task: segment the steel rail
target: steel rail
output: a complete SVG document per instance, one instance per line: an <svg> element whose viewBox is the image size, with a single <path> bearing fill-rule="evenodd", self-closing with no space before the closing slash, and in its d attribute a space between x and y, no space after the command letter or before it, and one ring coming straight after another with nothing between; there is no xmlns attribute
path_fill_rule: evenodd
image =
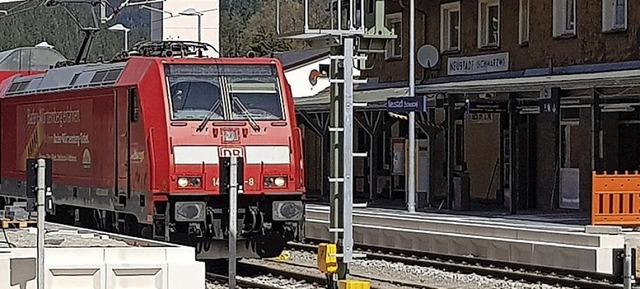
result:
<svg viewBox="0 0 640 289"><path fill-rule="evenodd" d="M425 267L430 267L452 272L473 273L494 278L499 277L505 277L512 280L522 280L535 283L543 283L551 285L559 285L571 287L601 289L613 289L623 288L621 284L616 284L602 274L589 274L585 272L576 272L569 270L531 266L525 266L517 264L462 257L457 257L433 254L428 254L385 248L366 248L356 246L359 251L367 255L366 259L396 262ZM307 243L289 243L287 247L295 250L308 251L317 251L317 246Z"/></svg>
<svg viewBox="0 0 640 289"><path fill-rule="evenodd" d="M266 289L282 289L279 287L252 281L250 280L246 280L241 277L236 277L236 283L241 287L251 288ZM228 284L228 276L225 275L208 272L206 274L206 279L211 282L219 281L224 285Z"/></svg>

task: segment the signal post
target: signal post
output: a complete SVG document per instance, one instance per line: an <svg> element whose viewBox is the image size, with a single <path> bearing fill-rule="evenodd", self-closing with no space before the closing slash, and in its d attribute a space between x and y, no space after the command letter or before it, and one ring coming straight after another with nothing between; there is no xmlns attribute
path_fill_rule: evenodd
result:
<svg viewBox="0 0 640 289"><path fill-rule="evenodd" d="M237 236L237 228L238 194L243 194L243 184L238 180L243 180L244 162L242 157L233 156L231 157L220 157L220 173L219 171L221 193L226 193L229 197L229 214L228 237L228 249L229 253L228 275L229 289L236 289L236 284Z"/></svg>
<svg viewBox="0 0 640 289"><path fill-rule="evenodd" d="M353 173L353 157L367 157L367 153L358 153L353 151L354 128L353 123L355 107L367 106L354 101L354 84L362 81L353 78L356 61L366 66L366 53L385 53L386 42L397 37L384 26L385 7L384 0L376 0L373 7L368 7L370 1L356 0L304 0L305 21L303 31L280 31L280 1L276 0L277 33L280 38L302 40L314 47L330 47L331 66L329 77L331 95L330 102L330 124L329 128L330 138L330 203L331 207L329 231L331 236L331 244L321 244L318 250L318 268L326 274L329 288L369 288L369 282L348 280L348 264L355 258L366 256L354 252L352 219L354 178ZM331 14L330 27L323 26L311 27L309 20L310 11L317 10L309 7L314 3L321 3ZM375 11L371 14L365 14L365 11Z"/></svg>
<svg viewBox="0 0 640 289"><path fill-rule="evenodd" d="M52 159L38 158L40 159L26 159L26 177L27 181L26 188L26 195L28 199L36 199L37 215L37 289L45 289L44 259L45 239L45 221L46 213L50 213L53 211L52 192Z"/></svg>

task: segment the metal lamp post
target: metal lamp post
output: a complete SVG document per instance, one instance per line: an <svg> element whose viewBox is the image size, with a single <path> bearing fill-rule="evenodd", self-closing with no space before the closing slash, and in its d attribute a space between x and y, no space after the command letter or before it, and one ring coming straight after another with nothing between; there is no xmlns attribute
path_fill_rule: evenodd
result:
<svg viewBox="0 0 640 289"><path fill-rule="evenodd" d="M198 20L198 42L201 42L201 18L203 14L202 12L198 11L193 8L188 8L183 11L179 13L179 15L188 16L196 16Z"/></svg>
<svg viewBox="0 0 640 289"><path fill-rule="evenodd" d="M415 212L416 206L416 188L415 184L416 179L415 170L416 163L415 162L416 153L415 148L415 112L411 111L409 114L409 123L408 166L408 177L407 181L408 193L407 203L408 211L412 213ZM415 13L415 0L410 0L410 6L409 4L410 13L409 30L410 34L409 39L409 89L410 87L409 95L412 97L416 97L415 92Z"/></svg>
<svg viewBox="0 0 640 289"><path fill-rule="evenodd" d="M121 24L117 24L107 28L111 31L123 31L124 33L124 50L127 51L128 51L128 33L132 30L126 27Z"/></svg>

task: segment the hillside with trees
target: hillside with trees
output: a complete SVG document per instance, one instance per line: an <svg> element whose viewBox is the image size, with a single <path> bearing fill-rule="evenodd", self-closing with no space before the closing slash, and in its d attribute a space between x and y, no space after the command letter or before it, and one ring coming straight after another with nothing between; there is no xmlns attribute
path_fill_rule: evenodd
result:
<svg viewBox="0 0 640 289"><path fill-rule="evenodd" d="M0 6L0 10L8 10L7 16L0 14L0 51L23 46L33 46L41 42L45 41L70 59L75 59L85 36L79 27L93 27L91 12L92 6L85 4L74 4L67 6L70 13L61 5L51 7L43 6L44 0L32 0L17 4L7 4ZM100 56L110 58L123 49L124 35L122 31L111 31L106 28L116 23L120 23L132 29L129 34L129 44L142 40L149 40L150 27L149 22L150 17L149 10L131 9L125 9L109 23L100 25L100 30L96 32L92 42L88 60L93 62ZM121 1L110 1L115 5L120 5ZM74 22L75 17L78 23Z"/></svg>
<svg viewBox="0 0 640 289"><path fill-rule="evenodd" d="M223 48L223 54L229 56L245 56L250 50L261 56L268 55L273 52L278 52L302 49L307 46L300 41L278 39L276 35L276 1L272 0L221 0L221 44ZM298 31L302 30L304 22L304 2L300 0L281 0L280 21L281 33ZM310 15L309 25L314 27L319 23L329 23L329 13L317 3L325 1L310 1L312 5L311 10L316 12Z"/></svg>
<svg viewBox="0 0 640 289"><path fill-rule="evenodd" d="M69 59L75 59L85 35L79 27L93 27L90 9L98 9L86 4L72 4L64 7L59 5L51 7L43 6L44 0L30 0L17 4L8 4L0 5L0 10L8 10L7 16L0 13L0 51L22 46L32 46L43 41L52 45ZM304 48L304 44L298 41L286 41L276 37L276 5L274 0L220 0L220 43L223 56L245 56L250 50L261 56L276 52L293 50ZM107 24L99 24L100 30L96 32L92 42L88 60L93 62L101 56L108 60L123 48L123 32L107 30L109 26L120 23L132 29L129 35L129 46L141 40L149 40L150 32L150 10L133 7L125 9ZM303 0L281 0L281 31L291 31L303 29ZM328 21L324 7L316 7L318 12L311 16L311 24ZM110 0L111 5L118 6L123 0Z"/></svg>

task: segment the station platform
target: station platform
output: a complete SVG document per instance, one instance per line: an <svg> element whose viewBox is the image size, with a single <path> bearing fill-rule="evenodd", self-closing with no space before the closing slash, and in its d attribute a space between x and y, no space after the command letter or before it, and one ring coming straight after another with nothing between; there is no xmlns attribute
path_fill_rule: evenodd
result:
<svg viewBox="0 0 640 289"><path fill-rule="evenodd" d="M581 217L570 214L558 215L548 214L544 215L484 216L418 212L414 213L399 210L370 208L353 210L354 242L358 245L399 249L404 250L505 262L606 274L614 274L614 259L617 250L623 250L626 237L637 233L623 231L600 233L587 232L587 225L581 225ZM310 239L328 240L330 236L328 231L329 221L329 206L308 204L306 210L306 221L305 236Z"/></svg>
<svg viewBox="0 0 640 289"><path fill-rule="evenodd" d="M195 249L166 243L101 232L63 225L46 223L44 259L46 288L155 288L159 289L180 288L205 289L205 263L195 261ZM37 289L37 229L33 227L17 229L0 229L0 289Z"/></svg>

